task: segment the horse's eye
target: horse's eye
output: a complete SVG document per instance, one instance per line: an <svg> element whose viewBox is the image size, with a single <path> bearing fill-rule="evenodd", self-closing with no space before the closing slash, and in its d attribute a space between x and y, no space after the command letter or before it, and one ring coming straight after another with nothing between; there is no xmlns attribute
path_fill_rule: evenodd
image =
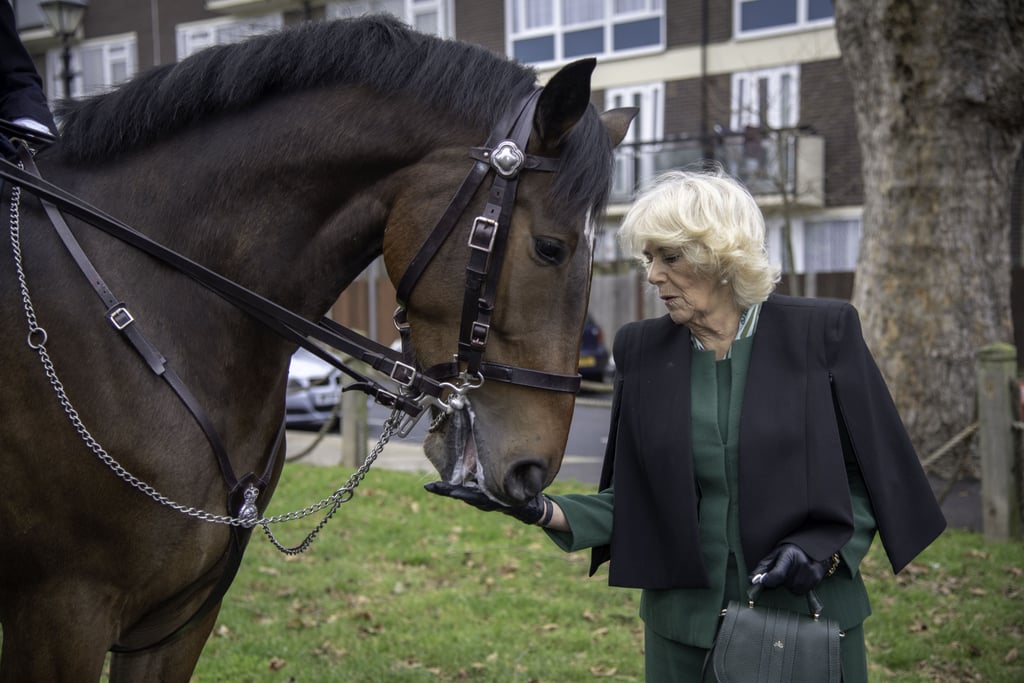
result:
<svg viewBox="0 0 1024 683"><path fill-rule="evenodd" d="M560 265L566 260L567 254L567 250L564 243L555 239L538 237L533 239L534 250L538 258L546 264L555 265Z"/></svg>

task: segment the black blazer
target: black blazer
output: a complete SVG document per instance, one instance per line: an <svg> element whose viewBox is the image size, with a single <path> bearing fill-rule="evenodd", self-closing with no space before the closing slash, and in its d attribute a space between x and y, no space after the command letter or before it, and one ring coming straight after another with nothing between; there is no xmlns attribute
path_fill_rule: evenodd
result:
<svg viewBox="0 0 1024 683"><path fill-rule="evenodd" d="M56 134L56 128L42 88L42 82L31 58L20 41L11 4L5 1L0 1L0 118L11 121L21 117L31 118L49 127L52 134Z"/></svg>
<svg viewBox="0 0 1024 683"><path fill-rule="evenodd" d="M755 336L742 405L739 448L739 503L741 540L748 571L780 542L793 542L820 561L838 551L852 535L853 525L845 459L859 467L868 489L879 532L894 571L899 571L944 530L945 521L885 384L864 341L856 309L844 302L773 295L763 304ZM611 558L609 582L613 585L655 589L706 587L708 582L699 547L698 497L691 455L690 331L665 317L628 324L617 333L613 347L617 373L607 448L600 487L615 486L612 543L593 549L591 572Z"/></svg>

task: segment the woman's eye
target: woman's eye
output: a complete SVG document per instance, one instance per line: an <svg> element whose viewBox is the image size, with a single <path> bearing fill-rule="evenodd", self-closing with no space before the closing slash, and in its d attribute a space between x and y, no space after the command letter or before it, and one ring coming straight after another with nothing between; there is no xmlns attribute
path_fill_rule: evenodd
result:
<svg viewBox="0 0 1024 683"><path fill-rule="evenodd" d="M559 265L565 261L567 256L567 251L565 246L561 241L548 238L534 238L534 250L537 256L545 263L553 265Z"/></svg>

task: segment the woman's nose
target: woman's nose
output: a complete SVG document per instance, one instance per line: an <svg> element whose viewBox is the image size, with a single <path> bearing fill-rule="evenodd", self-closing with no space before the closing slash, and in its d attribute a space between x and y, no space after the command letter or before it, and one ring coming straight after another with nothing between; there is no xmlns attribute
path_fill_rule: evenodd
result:
<svg viewBox="0 0 1024 683"><path fill-rule="evenodd" d="M654 285L663 280L663 270L653 263L647 267L647 279L650 284Z"/></svg>

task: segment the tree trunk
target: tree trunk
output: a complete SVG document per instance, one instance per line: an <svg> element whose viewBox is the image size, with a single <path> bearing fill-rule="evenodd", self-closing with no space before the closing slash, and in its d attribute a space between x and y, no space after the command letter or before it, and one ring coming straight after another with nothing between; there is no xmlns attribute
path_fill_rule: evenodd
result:
<svg viewBox="0 0 1024 683"><path fill-rule="evenodd" d="M1024 0L836 0L836 30L853 91L864 177L864 230L852 299L862 315L865 336L885 376L922 459L975 419L975 352L988 343L1013 341L1010 301L1010 181L1024 131ZM938 465L939 474L953 475L959 455L955 450ZM977 475L977 463L969 461L969 472Z"/></svg>

